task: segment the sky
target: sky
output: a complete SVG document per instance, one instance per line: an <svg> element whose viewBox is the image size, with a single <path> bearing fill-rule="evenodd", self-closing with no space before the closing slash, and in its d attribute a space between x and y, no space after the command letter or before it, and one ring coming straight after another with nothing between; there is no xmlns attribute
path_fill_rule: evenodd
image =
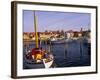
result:
<svg viewBox="0 0 100 80"><path fill-rule="evenodd" d="M83 13L67 12L56 12L52 11L54 12L50 11L35 11L35 12L37 19L37 31L40 32L44 32L45 30L49 30L47 31L52 30L50 31L62 30L66 31L71 30L76 31L80 31L80 30L82 27L84 31L85 30L90 29L91 23L91 14L89 13ZM23 31L26 32L34 32L34 11L30 10L23 10Z"/></svg>

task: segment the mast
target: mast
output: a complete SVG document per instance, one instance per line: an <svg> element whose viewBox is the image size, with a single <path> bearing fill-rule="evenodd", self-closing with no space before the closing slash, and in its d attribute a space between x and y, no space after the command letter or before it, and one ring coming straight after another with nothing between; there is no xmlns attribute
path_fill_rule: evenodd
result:
<svg viewBox="0 0 100 80"><path fill-rule="evenodd" d="M37 20L35 13L35 10L34 13L34 24L35 34L35 38L36 46L35 44L36 48L39 48L38 41L38 37L37 28L37 24L36 20Z"/></svg>

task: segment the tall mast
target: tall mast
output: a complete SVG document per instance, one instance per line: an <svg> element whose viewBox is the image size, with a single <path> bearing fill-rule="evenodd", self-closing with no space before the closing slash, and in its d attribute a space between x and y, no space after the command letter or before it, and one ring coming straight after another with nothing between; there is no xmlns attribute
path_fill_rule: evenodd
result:
<svg viewBox="0 0 100 80"><path fill-rule="evenodd" d="M35 32L35 36L36 48L39 48L38 42L38 38L37 27L37 21L36 23L37 19L35 14L35 10L34 12L34 26Z"/></svg>

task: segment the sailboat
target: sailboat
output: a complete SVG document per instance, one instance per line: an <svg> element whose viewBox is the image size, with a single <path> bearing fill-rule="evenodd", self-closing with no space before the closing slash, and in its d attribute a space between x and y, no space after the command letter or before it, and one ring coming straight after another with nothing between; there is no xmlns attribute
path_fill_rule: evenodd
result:
<svg viewBox="0 0 100 80"><path fill-rule="evenodd" d="M35 36L35 47L28 51L27 52L26 56L28 60L29 58L30 60L30 56L31 58L35 63L34 65L42 66L41 65L43 64L45 68L50 68L52 65L54 61L54 58L50 51L51 50L46 50L41 47L39 47L39 38L37 30L37 24L36 20L37 22L36 18L37 19L35 14L35 10L34 13L34 22Z"/></svg>

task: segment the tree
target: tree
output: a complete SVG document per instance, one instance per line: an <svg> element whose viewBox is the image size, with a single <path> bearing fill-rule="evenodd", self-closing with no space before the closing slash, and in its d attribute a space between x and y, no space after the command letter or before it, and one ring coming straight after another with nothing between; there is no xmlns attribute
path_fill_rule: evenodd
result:
<svg viewBox="0 0 100 80"><path fill-rule="evenodd" d="M64 36L64 30L61 30L61 35Z"/></svg>
<svg viewBox="0 0 100 80"><path fill-rule="evenodd" d="M74 37L78 37L78 32L74 32Z"/></svg>
<svg viewBox="0 0 100 80"><path fill-rule="evenodd" d="M48 33L48 30L45 30L45 33Z"/></svg>

